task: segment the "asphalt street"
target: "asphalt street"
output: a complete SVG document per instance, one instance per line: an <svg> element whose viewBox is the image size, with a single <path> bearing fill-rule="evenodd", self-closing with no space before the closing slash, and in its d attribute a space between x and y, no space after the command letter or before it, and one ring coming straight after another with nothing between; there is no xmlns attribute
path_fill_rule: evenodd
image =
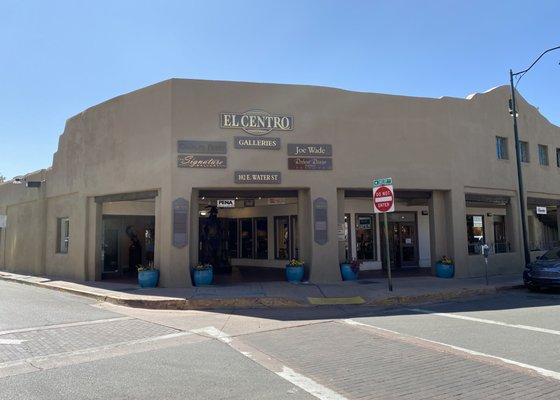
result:
<svg viewBox="0 0 560 400"><path fill-rule="evenodd" d="M0 399L342 399L519 398L559 399L560 392L560 293L537 293L515 290L451 302L423 304L405 308L384 309L355 306L310 308L197 311L169 311L126 308L54 291L0 281Z"/></svg>

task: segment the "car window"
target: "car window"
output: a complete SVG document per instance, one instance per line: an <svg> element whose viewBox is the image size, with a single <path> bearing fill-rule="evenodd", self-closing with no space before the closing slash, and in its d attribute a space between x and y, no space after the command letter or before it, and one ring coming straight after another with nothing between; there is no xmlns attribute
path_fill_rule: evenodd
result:
<svg viewBox="0 0 560 400"><path fill-rule="evenodd" d="M548 251L542 255L540 259L545 260L553 260L560 259L560 248L555 248L553 249Z"/></svg>

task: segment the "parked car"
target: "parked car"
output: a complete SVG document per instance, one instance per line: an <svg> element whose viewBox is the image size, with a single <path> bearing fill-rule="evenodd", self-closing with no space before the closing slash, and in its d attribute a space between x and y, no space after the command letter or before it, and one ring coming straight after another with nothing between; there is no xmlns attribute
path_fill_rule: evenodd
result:
<svg viewBox="0 0 560 400"><path fill-rule="evenodd" d="M535 261L527 265L524 271L523 276L525 286L531 290L537 290L541 288L556 287L560 287L560 247L555 247L537 258Z"/></svg>

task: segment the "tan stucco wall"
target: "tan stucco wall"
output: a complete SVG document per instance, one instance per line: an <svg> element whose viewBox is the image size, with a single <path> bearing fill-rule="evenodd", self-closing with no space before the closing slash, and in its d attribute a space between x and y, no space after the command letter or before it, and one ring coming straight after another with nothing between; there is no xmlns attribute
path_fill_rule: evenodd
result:
<svg viewBox="0 0 560 400"><path fill-rule="evenodd" d="M300 189L298 208L302 254L311 265L311 279L318 281L338 280L339 245L336 236L341 189L369 189L372 177L392 176L397 189L436 191L430 209L431 233L441 240L430 240L432 258L444 251L456 259L458 277L480 274L481 263L467 256L464 193L478 193L510 196L514 215L511 229L518 239L519 223L516 190L517 186L511 118L507 109L508 87L500 87L468 99L447 98L432 99L354 92L322 87L172 79L110 100L86 110L68 120L51 168L38 173L46 182L41 189L30 189L10 183L0 185L0 212L7 212L9 225L0 244L0 266L5 269L50 273L75 279L95 276L96 243L99 239L99 209L95 208L92 197L110 194L156 190L160 193L154 205L157 229L156 246L162 284L168 286L190 285L188 267L196 258L197 235L196 212L191 211L190 244L185 248L173 248L171 202L180 196L196 204L199 188L246 189L233 183L234 170L270 170L282 172L282 185L258 185L258 189ZM560 146L560 129L550 123L520 97L519 102L519 127L521 139L530 142L531 162L523 166L528 196L560 199L559 171L555 162L555 149ZM266 137L280 137L283 145L279 151L233 149L233 136L248 136L240 130L220 129L217 116L223 111L242 112L260 108L272 113L294 116L294 130L290 132L272 132ZM228 144L227 169L197 169L176 167L177 139L225 140ZM333 145L333 171L296 171L287 169L287 143L324 143ZM328 222L329 242L323 245L314 244L311 234L311 204L318 196L328 200ZM71 215L71 249L65 258L54 254L55 220L61 213ZM520 270L521 264L520 245L516 243L515 252L506 255L497 270ZM509 160L496 160L495 135L509 138ZM538 166L538 143L548 145L550 166Z"/></svg>

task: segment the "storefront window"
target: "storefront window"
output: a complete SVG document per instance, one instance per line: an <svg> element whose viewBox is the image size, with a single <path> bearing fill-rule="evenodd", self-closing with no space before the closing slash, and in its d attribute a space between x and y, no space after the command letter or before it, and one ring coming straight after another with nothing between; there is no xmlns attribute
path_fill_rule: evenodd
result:
<svg viewBox="0 0 560 400"><path fill-rule="evenodd" d="M358 214L356 217L356 237L357 259L362 260L376 260L377 258L375 231L375 220L373 214Z"/></svg>
<svg viewBox="0 0 560 400"><path fill-rule="evenodd" d="M64 254L68 253L69 243L69 218L58 218L57 223L57 244L56 253Z"/></svg>
<svg viewBox="0 0 560 400"><path fill-rule="evenodd" d="M253 258L253 223L251 218L247 218L243 219L240 219L240 231L241 253L241 258Z"/></svg>
<svg viewBox="0 0 560 400"><path fill-rule="evenodd" d="M267 221L267 217L261 217L259 218L255 218L256 245L256 259L268 259L268 240Z"/></svg>
<svg viewBox="0 0 560 400"><path fill-rule="evenodd" d="M237 219L227 219L227 248L228 256L232 258L238 258L238 223Z"/></svg>
<svg viewBox="0 0 560 400"><path fill-rule="evenodd" d="M482 245L486 243L486 240L484 228L484 215L467 215L466 218L467 225L468 247L468 254L481 254Z"/></svg>
<svg viewBox="0 0 560 400"><path fill-rule="evenodd" d="M282 216L280 217L275 217L275 259L289 259L289 216Z"/></svg>
<svg viewBox="0 0 560 400"><path fill-rule="evenodd" d="M505 215L494 215L493 219L494 231L494 247L495 253L505 253L510 251L509 247L509 243L507 241L505 221Z"/></svg>

